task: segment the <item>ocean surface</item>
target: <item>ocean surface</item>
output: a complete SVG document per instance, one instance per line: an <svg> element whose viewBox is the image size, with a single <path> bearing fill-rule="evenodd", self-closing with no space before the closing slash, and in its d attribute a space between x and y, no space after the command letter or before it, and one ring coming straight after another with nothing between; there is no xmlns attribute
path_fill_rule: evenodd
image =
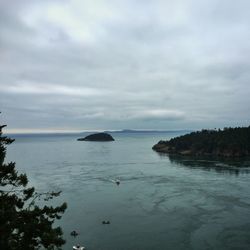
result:
<svg viewBox="0 0 250 250"><path fill-rule="evenodd" d="M12 135L17 140L7 148L7 161L16 161L16 166L19 171L27 173L31 185L40 191L62 191L61 196L53 200L53 205L59 204L66 200L68 208L62 218L57 224L61 226L64 232L64 236L67 242L62 249L72 249L72 245L80 244L91 250L187 250L191 249L200 250L218 249L223 250L250 250L250 161L226 161L215 159L203 159L171 157L154 152L151 147L161 139L173 138L177 133L114 133L115 142L93 142L77 141L78 135ZM118 187L113 181L118 178L122 181ZM74 238L70 234L74 230L80 234ZM103 225L102 220L109 220L111 225Z"/></svg>

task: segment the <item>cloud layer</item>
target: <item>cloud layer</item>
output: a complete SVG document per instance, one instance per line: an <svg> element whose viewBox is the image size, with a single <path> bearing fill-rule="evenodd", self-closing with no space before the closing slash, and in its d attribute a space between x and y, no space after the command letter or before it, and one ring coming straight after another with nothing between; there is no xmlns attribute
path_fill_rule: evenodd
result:
<svg viewBox="0 0 250 250"><path fill-rule="evenodd" d="M83 129L116 129L125 128L164 129L236 126L250 125L250 84L250 47L249 43L250 3L246 0L233 1L219 0L204 1L190 0L163 1L159 0L134 1L130 0L118 0L103 1L99 0L45 1L18 0L6 1L0 0L0 108L3 113L2 118L12 129Z"/></svg>

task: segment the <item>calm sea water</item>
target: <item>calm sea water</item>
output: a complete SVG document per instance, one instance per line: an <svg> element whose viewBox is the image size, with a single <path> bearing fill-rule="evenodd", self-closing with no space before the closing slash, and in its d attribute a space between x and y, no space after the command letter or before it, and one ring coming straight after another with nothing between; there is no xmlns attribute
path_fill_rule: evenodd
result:
<svg viewBox="0 0 250 250"><path fill-rule="evenodd" d="M19 172L27 172L31 184L39 190L62 190L62 195L55 200L53 204L59 204L63 201L68 202L68 209L58 224L62 226L67 242L63 249L72 249L72 246L78 243L90 250L133 250L198 249L235 249L250 249L250 162L246 160L242 162L225 162L218 160L169 157L152 151L151 147L161 139L169 138L177 134L144 133L134 134L126 134L114 134L116 141L112 142L82 142L76 141L77 135L21 136L16 137L16 142L8 147L7 161L16 161ZM69 235L72 230L76 230L80 234L75 238ZM119 187L111 181L117 178L122 181ZM111 225L102 225L102 220L109 220Z"/></svg>

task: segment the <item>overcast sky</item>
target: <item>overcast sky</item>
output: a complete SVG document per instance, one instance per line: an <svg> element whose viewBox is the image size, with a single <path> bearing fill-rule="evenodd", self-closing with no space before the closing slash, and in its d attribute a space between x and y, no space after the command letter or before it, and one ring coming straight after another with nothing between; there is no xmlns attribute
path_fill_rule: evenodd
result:
<svg viewBox="0 0 250 250"><path fill-rule="evenodd" d="M0 0L0 109L2 113L0 121L8 124L10 131L121 129L125 128L138 129L194 129L230 126L242 126L250 124L250 0L211 0L207 1L193 0L76 0L69 1L57 0Z"/></svg>

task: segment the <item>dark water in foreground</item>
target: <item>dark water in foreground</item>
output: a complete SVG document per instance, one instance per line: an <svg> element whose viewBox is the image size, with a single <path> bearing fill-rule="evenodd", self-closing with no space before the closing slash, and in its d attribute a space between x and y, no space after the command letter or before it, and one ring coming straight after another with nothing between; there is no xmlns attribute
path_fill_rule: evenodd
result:
<svg viewBox="0 0 250 250"><path fill-rule="evenodd" d="M91 250L130 250L201 249L240 249L250 249L250 167L250 162L223 162L218 160L169 158L165 155L160 155L151 150L152 145L161 139L165 139L176 135L172 134L144 134L114 134L116 142L76 142L77 135L65 136L35 136L17 137L16 142L8 147L8 160L16 161L18 169L27 173L32 184L40 190L63 190L61 198L54 200L55 204L64 201L68 202L68 209L59 223L63 228L67 242L63 249L72 249L73 245L79 243ZM118 177L121 181L121 185L117 186L111 181ZM79 232L79 236L75 238L69 235L72 230ZM111 225L101 225L102 220L110 220Z"/></svg>

